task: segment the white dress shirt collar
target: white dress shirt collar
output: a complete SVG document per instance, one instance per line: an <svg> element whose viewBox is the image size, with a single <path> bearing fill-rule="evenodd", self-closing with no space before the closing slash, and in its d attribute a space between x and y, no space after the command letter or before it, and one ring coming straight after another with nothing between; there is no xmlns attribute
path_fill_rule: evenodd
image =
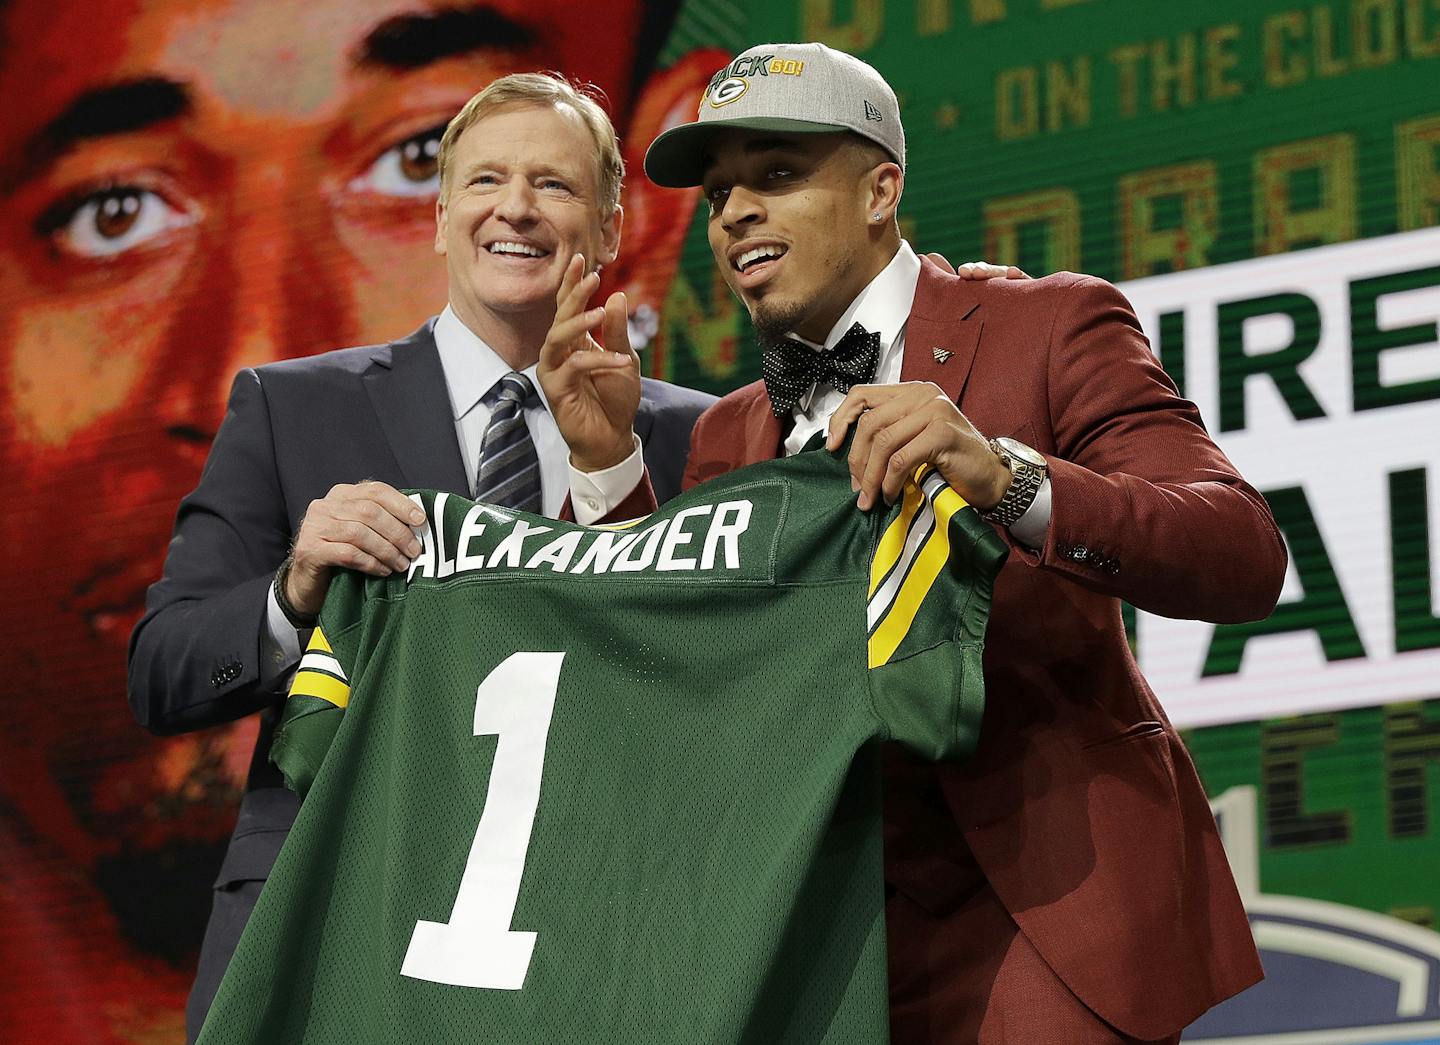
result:
<svg viewBox="0 0 1440 1045"><path fill-rule="evenodd" d="M452 407L452 418L457 421L466 415L502 377L511 372L510 366L485 342L462 322L448 303L435 323L434 334ZM538 362L522 370L534 385L543 407L548 414L549 406L537 377Z"/></svg>

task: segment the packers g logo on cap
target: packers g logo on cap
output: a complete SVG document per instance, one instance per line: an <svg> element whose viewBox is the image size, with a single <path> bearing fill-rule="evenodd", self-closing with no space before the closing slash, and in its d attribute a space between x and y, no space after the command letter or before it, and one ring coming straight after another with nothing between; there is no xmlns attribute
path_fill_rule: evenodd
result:
<svg viewBox="0 0 1440 1045"><path fill-rule="evenodd" d="M718 108L735 101L745 93L748 85L745 79L733 76L723 80L712 89L710 103L712 107Z"/></svg>

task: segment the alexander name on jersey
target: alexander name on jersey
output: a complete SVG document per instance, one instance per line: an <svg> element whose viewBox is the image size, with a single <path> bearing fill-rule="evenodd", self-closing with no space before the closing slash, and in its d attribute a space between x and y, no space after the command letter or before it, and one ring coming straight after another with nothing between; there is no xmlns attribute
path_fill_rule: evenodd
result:
<svg viewBox="0 0 1440 1045"><path fill-rule="evenodd" d="M774 523L784 517L785 488L782 484L760 482L745 490L747 497L695 505L646 526L642 520L614 527L587 527L548 519L544 525L490 504L462 502L446 493L418 492L409 495L426 514L426 523L413 529L424 548L408 568L407 585L419 578L442 580L470 572L545 571L574 575L723 573L728 580L770 581L773 573ZM769 519L772 525L751 529L755 519Z"/></svg>

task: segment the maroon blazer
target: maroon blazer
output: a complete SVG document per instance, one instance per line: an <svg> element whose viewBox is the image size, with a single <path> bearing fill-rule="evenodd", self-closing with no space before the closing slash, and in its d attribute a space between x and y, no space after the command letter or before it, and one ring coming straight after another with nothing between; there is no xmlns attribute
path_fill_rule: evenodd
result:
<svg viewBox="0 0 1440 1045"><path fill-rule="evenodd" d="M1157 614L1222 622L1259 619L1275 606L1287 556L1267 505L1209 438L1194 405L1182 399L1153 356L1129 305L1114 286L1068 272L1033 281L962 282L926 261L906 329L902 381L934 381L984 435L1010 435L1046 454L1051 476L1052 514L1045 546L1037 553L1016 544L997 584L985 658L987 704L978 751L964 766L925 766L894 752L886 774L887 879L939 922L952 914L975 885L976 865L1035 949L1083 1003L1125 1034L1148 1040L1174 1034L1212 1005L1256 982L1263 973L1204 791L1186 750L1139 670L1122 629L1120 599ZM778 455L782 434L761 381L728 395L702 415L693 432L684 486ZM891 964L925 962L926 947L891 937ZM646 511L644 483L615 516L633 517ZM950 969L924 970L942 992Z"/></svg>

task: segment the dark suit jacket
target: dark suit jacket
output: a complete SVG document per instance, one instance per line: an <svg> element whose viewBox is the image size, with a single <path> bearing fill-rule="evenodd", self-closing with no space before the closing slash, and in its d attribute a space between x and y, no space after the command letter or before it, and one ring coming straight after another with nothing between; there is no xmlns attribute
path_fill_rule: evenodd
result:
<svg viewBox="0 0 1440 1045"><path fill-rule="evenodd" d="M147 609L130 638L129 699L138 722L157 733L170 734L215 725L260 711L264 714L239 821L220 875L221 882L266 877L299 805L267 760L275 711L285 695L261 684L260 672L268 589L310 502L325 495L333 485L373 478L400 488L425 487L466 495L468 486L431 322L404 339L389 344L348 349L244 370L235 379L227 412L196 489L182 501L162 579L148 590ZM714 397L646 378L636 427L655 494L663 501L678 492L687 440L694 420Z"/></svg>
<svg viewBox="0 0 1440 1045"><path fill-rule="evenodd" d="M987 705L978 751L965 766L936 768L892 756L886 775L887 879L928 913L938 929L975 886L976 866L1044 960L1088 1007L1126 1034L1147 1040L1175 1033L1210 1006L1260 979L1260 964L1204 792L1187 752L1139 670L1122 629L1120 599L1157 614L1219 622L1261 618L1274 608L1287 556L1268 508L1208 437L1194 406L1180 398L1150 351L1128 303L1103 280L1066 273L1034 281L963 282L925 262L906 332L902 380L936 382L986 436L1012 435L1048 456L1053 509L1045 547L1037 553L1016 545L997 583L985 658ZM782 431L759 381L722 398L694 426L686 486L778 454ZM929 977L937 994L964 969L926 968L926 940L891 938L892 969L910 982ZM643 490L616 511L617 518L644 514Z"/></svg>

